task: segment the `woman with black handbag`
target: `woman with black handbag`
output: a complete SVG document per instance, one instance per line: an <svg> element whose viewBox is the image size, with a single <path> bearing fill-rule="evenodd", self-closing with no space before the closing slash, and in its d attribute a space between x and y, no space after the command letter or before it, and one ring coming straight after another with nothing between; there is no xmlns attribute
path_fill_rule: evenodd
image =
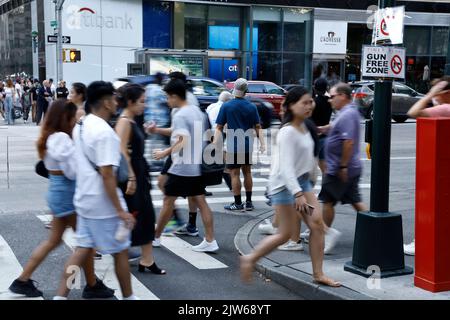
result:
<svg viewBox="0 0 450 320"><path fill-rule="evenodd" d="M138 271L143 273L147 270L155 274L163 275L167 272L159 268L154 261L152 243L155 233L155 214L150 193L151 186L147 161L144 157L145 139L145 134L143 130L134 119L143 114L145 106L145 90L142 86L135 84L128 84L119 89L118 94L118 101L123 110L116 124L115 129L121 140L121 150L128 163L128 181L124 183L119 184L130 212L136 215L136 225L132 232L131 241L131 246L140 246L142 254L139 262Z"/></svg>
<svg viewBox="0 0 450 320"><path fill-rule="evenodd" d="M33 273L51 251L55 249L61 244L63 235L68 226L75 230L77 218L73 201L75 190L76 167L75 158L75 146L71 136L72 130L76 122L75 116L77 108L75 104L61 100L56 100L53 104L45 118L37 145L39 156L44 163L49 175L49 187L47 195L47 203L53 215L51 232L49 238L41 243L33 252L22 273L8 288L14 293L24 295L28 297L37 297L42 296L42 292L36 288L31 277ZM114 290L108 288L95 276L94 269L93 250L92 255L84 267L87 285L83 291L82 298L108 298L114 296Z"/></svg>

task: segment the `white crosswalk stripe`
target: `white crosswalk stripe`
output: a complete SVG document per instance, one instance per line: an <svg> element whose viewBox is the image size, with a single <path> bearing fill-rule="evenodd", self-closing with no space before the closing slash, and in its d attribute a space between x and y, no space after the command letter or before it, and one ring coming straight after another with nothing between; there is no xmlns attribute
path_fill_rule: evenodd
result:
<svg viewBox="0 0 450 320"><path fill-rule="evenodd" d="M161 245L171 251L175 254L191 264L195 267L199 269L220 269L227 268L229 267L218 260L205 253L200 252L196 252L191 249L191 244L175 236L161 236Z"/></svg>
<svg viewBox="0 0 450 320"><path fill-rule="evenodd" d="M8 289L12 282L12 279L15 279L19 277L23 269L21 265L14 254L12 250L8 244L2 236L0 236L0 296L0 300L43 300L43 297L33 298L27 298L21 295L17 295L9 291Z"/></svg>
<svg viewBox="0 0 450 320"><path fill-rule="evenodd" d="M95 260L95 272L98 277L110 288L115 289L115 295L117 299L122 299L120 287L114 271L114 263L112 255L103 255L101 260ZM159 300L159 298L154 294L144 285L135 277L131 274L131 279L133 291L133 295L134 294L143 300ZM75 235L72 229L68 228L64 233L63 237L63 241L73 250L76 246L76 242ZM43 222L51 221L52 215L41 215L37 217Z"/></svg>
<svg viewBox="0 0 450 320"><path fill-rule="evenodd" d="M230 204L233 200L232 193L224 182L220 185L207 187L206 191L210 192L214 195L206 197L208 204ZM268 200L265 195L269 179L266 177L253 177L252 201L256 203L259 202L265 202ZM161 207L163 202L163 193L159 190L155 176L159 176L159 172L152 172L152 188L151 192L153 204L156 207ZM313 189L317 195L321 189L322 176L318 175L317 182ZM177 198L176 204L180 206L187 206L188 203L187 199ZM360 189L370 189L370 184L366 183L360 183L359 185ZM252 172L257 173L263 172L265 168L252 169ZM242 189L242 195L246 195L244 189ZM243 178L241 178L241 182L243 183Z"/></svg>

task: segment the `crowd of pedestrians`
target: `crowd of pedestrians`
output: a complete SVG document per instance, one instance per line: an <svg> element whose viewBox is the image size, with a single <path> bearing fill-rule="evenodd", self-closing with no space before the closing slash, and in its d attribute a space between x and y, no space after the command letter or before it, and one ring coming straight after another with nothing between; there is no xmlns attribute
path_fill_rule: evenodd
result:
<svg viewBox="0 0 450 320"><path fill-rule="evenodd" d="M48 106L55 100L60 98L67 99L69 95L69 91L64 80L60 81L58 88L54 86L52 78L41 82L37 79L23 79L17 78L15 79L8 79L5 81L0 81L0 115L5 124L10 125L14 125L17 120L22 119L24 123L28 123L31 114L31 122L40 125L48 109Z"/></svg>
<svg viewBox="0 0 450 320"><path fill-rule="evenodd" d="M144 87L137 84L127 84L116 90L110 82L96 81L87 86L77 82L67 88L63 80L56 88L51 81L25 81L0 83L1 110L6 122L11 124L15 121L11 115L15 101L20 98L26 122L31 111L32 121L42 125L37 147L39 156L49 173L47 201L53 217L49 239L40 244L32 254L22 274L11 283L10 291L34 297L42 295L31 278L34 271L51 251L60 244L65 228L70 227L76 231L77 246L62 271L61 284L54 299L66 299L71 288L67 283L74 265L83 269L86 276L85 298L109 298L115 291L107 287L94 275L94 259L106 254L112 254L123 299L136 300L131 284L129 261L133 258L131 247L139 248L137 271L163 275L168 271L156 265L153 249L165 244L162 235L169 232L196 237L199 233L196 220L198 210L204 226L204 238L191 250L209 253L219 251L219 245L215 238L213 214L208 203L204 170L207 145L212 145L216 150L214 162L226 164L221 173L235 199L224 210L241 212L253 210L252 195L252 165L254 149L265 152L267 142L261 126L257 108L245 98L248 88L247 80L238 78L232 92L225 91L203 113L183 73L173 72L166 81L163 75L156 75L157 82ZM341 284L323 273L324 254L331 254L342 233L332 227L336 203L351 204L356 211L367 211L359 190L362 167L360 156L360 114L352 101L352 89L342 82L330 87L325 79L318 79L314 85L314 94L301 86L290 88L281 109L282 122L276 135L267 190L268 204L275 208L273 221L267 220L259 225L259 231L269 235L249 254L241 257L241 273L243 281L249 281L256 262L275 249L293 251L304 250L303 243L309 243L314 282L337 288ZM441 79L409 112L409 117L449 115L449 79ZM151 198L150 164L144 156L146 138L168 142L169 147L153 149L152 158L164 163L157 185L164 194L162 208L156 213ZM186 223L174 205L178 197L188 198L189 213ZM312 192L319 175L318 167L322 176L322 186L318 197ZM244 178L245 202L242 198L241 171ZM307 232L300 234L302 221L308 226ZM435 108L426 108L432 102Z"/></svg>

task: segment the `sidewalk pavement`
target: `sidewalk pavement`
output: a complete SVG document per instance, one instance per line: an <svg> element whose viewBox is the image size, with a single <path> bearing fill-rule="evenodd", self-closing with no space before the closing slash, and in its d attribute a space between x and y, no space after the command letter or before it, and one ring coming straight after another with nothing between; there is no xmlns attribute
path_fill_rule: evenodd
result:
<svg viewBox="0 0 450 320"><path fill-rule="evenodd" d="M380 279L380 289L369 289L368 283L369 279L344 271L344 264L352 259L353 242L356 218L355 212L348 206L337 206L334 227L342 232L342 236L332 255L325 255L324 262L324 271L326 275L342 283L342 288L332 288L312 283L312 267L309 255L309 246L304 243L305 251L284 251L276 250L259 261L256 268L263 276L284 286L307 299L321 299L344 300L356 299L371 300L414 300L431 299L450 300L450 292L432 293L421 289L414 286L414 274L410 275ZM262 235L258 230L258 225L266 218L270 219L274 213L268 206L266 210L259 210L252 214L254 218L241 228L235 236L235 245L240 254L248 254L267 235ZM405 256L405 265L414 267L414 257ZM306 230L304 225L301 230Z"/></svg>

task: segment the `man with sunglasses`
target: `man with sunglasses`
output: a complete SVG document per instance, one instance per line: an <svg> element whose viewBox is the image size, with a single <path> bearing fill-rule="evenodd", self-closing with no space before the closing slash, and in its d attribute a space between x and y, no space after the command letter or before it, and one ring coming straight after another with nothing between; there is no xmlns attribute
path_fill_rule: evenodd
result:
<svg viewBox="0 0 450 320"><path fill-rule="evenodd" d="M322 188L318 198L323 204L323 214L324 222L329 228L325 237L325 248L324 253L327 254L334 248L341 234L340 232L331 227L335 214L334 206L339 202L343 204L351 204L356 211L367 211L367 208L361 199L359 188L359 183L362 170L362 164L360 158L360 115L356 107L352 102L352 91L351 87L343 83L339 83L330 89L330 102L332 106L338 113L336 119L329 125L318 128L323 133L328 132L328 137L325 146L325 155L327 170L322 182Z"/></svg>

